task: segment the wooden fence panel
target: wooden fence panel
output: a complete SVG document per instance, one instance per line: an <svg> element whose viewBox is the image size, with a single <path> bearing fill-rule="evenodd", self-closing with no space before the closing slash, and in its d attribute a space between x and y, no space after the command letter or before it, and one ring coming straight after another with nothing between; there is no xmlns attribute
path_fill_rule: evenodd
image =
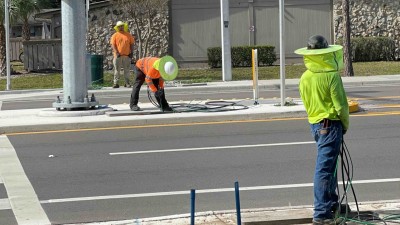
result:
<svg viewBox="0 0 400 225"><path fill-rule="evenodd" d="M60 39L53 39L49 40L39 40L29 41L23 42L25 59L24 62L24 68L28 71L53 70L62 70L62 48Z"/></svg>
<svg viewBox="0 0 400 225"><path fill-rule="evenodd" d="M58 68L62 69L62 61L63 63L62 56L62 46L60 45L54 45L53 47L54 63L55 67Z"/></svg>
<svg viewBox="0 0 400 225"><path fill-rule="evenodd" d="M19 56L22 51L22 39L18 38L11 38L10 41L10 60L13 61L19 61Z"/></svg>

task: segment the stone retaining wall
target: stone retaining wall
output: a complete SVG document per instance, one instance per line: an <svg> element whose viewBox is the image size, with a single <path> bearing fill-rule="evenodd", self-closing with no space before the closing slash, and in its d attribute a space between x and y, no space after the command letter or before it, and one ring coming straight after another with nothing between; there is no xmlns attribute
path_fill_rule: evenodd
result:
<svg viewBox="0 0 400 225"><path fill-rule="evenodd" d="M354 1L350 1L350 10L351 28L352 30L351 37L375 37L379 36L386 37L390 37L394 39L396 44L396 59L400 58L400 0L356 0ZM334 0L334 10L333 15L335 35L335 39L343 37L342 31L343 29L342 2L341 0Z"/></svg>
<svg viewBox="0 0 400 225"><path fill-rule="evenodd" d="M135 32L136 24L134 24L132 17L122 9L116 7L112 4L109 4L102 7L99 7L91 10L89 14L89 29L87 50L92 54L97 54L104 55L104 65L106 69L111 69L113 66L113 60L112 49L109 42L111 37L115 32L114 27L117 21L123 21L129 23L130 33L136 37L135 49L134 53L135 53L134 57L136 60L139 56L138 46L141 44L137 34ZM164 55L168 52L168 40L169 36L168 29L168 11L165 9L152 19L152 26L151 33L148 45L150 46L150 50L147 55L157 56ZM147 28L148 24L138 24L142 32L141 35L147 35Z"/></svg>

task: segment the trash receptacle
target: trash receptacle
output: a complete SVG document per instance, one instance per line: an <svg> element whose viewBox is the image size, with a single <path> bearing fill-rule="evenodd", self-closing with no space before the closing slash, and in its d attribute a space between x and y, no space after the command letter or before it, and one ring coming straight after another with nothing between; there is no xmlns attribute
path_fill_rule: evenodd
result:
<svg viewBox="0 0 400 225"><path fill-rule="evenodd" d="M91 78L92 84L103 84L104 80L103 69L103 55L91 55Z"/></svg>

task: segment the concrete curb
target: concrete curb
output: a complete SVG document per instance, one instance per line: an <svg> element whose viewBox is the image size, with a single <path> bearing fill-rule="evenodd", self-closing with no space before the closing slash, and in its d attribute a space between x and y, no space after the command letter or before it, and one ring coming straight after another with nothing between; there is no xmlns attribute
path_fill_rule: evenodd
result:
<svg viewBox="0 0 400 225"><path fill-rule="evenodd" d="M310 224L312 220L313 208L310 204L304 206L278 207L247 209L242 209L241 211L242 225L285 225L306 224ZM68 224L71 225L139 225L186 225L190 223L190 214L180 214L175 215L147 218L143 218L131 220L89 223ZM222 211L209 211L196 213L195 224L210 225L236 225L236 210L224 210ZM399 200L383 201L363 202L359 203L360 212L369 212L373 211L377 216L383 217L389 213L400 212L400 198ZM350 206L353 211L357 208L354 203L349 203ZM395 223L386 223L389 224L397 224ZM356 223L348 223L348 225Z"/></svg>
<svg viewBox="0 0 400 225"><path fill-rule="evenodd" d="M226 121L239 121L260 120L278 118L290 118L295 117L306 118L306 113L303 111L297 111L293 112L261 113L254 113L231 115L212 113L214 114L200 117L179 117L157 118L148 119L132 120L130 116L128 116L122 120L113 120L101 121L93 122L92 121L75 123L64 123L42 124L23 125L7 126L1 127L0 134L24 133L31 132L39 132L63 130L74 130L81 129L79 130L92 129L110 129L111 127L118 128L125 128L137 126L159 126L175 124L200 123L225 122Z"/></svg>
<svg viewBox="0 0 400 225"><path fill-rule="evenodd" d="M180 86L166 86L169 92L185 92L189 90L194 91L201 89L203 91L219 91L232 90L232 88L248 89L252 91L252 85L253 85L251 80L247 80L243 81L214 82L198 84L191 85L187 84ZM379 75L377 76L349 77L343 77L343 82L345 85L364 86L374 84L400 84L400 75ZM55 89L43 89L21 90L4 91L0 91L0 95L14 95L47 92L62 93L63 89L59 88ZM280 89L280 80L259 80L259 90L263 90ZM96 93L100 94L103 93L118 93L129 92L132 90L129 88L125 88L113 89L110 87L104 87L101 89L92 89L87 91L90 93ZM299 79L286 79L286 88L298 88ZM146 91L145 89L140 91Z"/></svg>
<svg viewBox="0 0 400 225"><path fill-rule="evenodd" d="M38 116L43 117L75 117L90 116L103 115L107 113L105 112L113 111L113 109L109 107L103 107L105 108L94 109L82 111L58 111L55 109L45 109L40 112L39 112Z"/></svg>

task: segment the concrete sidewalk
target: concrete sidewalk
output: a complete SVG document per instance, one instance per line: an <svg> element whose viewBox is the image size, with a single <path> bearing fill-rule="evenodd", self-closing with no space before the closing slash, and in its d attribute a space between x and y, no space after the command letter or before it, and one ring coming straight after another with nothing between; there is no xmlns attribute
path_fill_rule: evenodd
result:
<svg viewBox="0 0 400 225"><path fill-rule="evenodd" d="M57 111L53 108L39 109L13 110L0 111L0 134L6 134L32 132L41 132L63 130L88 129L112 129L120 127L141 126L173 124L252 120L264 120L270 118L306 118L305 110L300 99L292 99L294 105L282 107L276 105L281 101L277 100L260 100L258 105L254 105L254 100L241 100L235 101L240 105L230 106L231 111L209 112L190 112L155 114L144 114L130 111L128 104L106 105L96 110L80 111ZM298 206L296 207L268 208L264 209L248 209L242 210L242 223L250 225L272 224L310 224L312 216L312 206ZM252 81L233 81L231 82L215 82L204 84L199 84L189 87L182 85L167 87L168 91L181 92L187 91L198 92L212 90L221 90L252 89ZM128 221L118 221L99 223L87 223L93 225L151 225L172 224L177 225L190 224L189 214L164 217L140 219ZM232 211L223 211L219 212L202 212L196 213L196 224L215 225L236 224L236 213ZM392 75L388 76L354 77L343 77L344 86L387 85L400 84L400 75ZM366 202L360 204L360 211L371 211L381 218L389 214L400 214L400 200L377 202ZM36 96L51 96L62 95L62 89L54 90L0 91L0 101L11 101ZM280 88L280 80L262 80L259 85L260 89ZM131 92L129 89L121 89L104 88L100 90L89 90L97 95L115 93ZM286 88L298 86L299 79L286 79ZM158 111L150 104L140 104L144 111L149 113ZM204 104L206 101L197 101L196 104ZM184 102L171 102L171 104L181 104ZM355 211L355 204L350 207ZM385 224L396 224L388 222Z"/></svg>
<svg viewBox="0 0 400 225"><path fill-rule="evenodd" d="M296 100L294 102L299 105L284 107L275 106L273 103L264 103L261 101L259 105L253 105L253 101L245 100L238 103L249 108L243 110L241 106L232 107L241 110L214 112L190 112L174 113L152 114L142 115L143 112L152 113L160 112L155 107L150 104L141 104L141 108L145 110L141 112L131 112L128 104L110 105L100 109L84 111L57 111L51 108L43 109L13 110L0 111L0 134L4 134L26 132L34 132L58 130L83 129L118 127L153 125L191 123L250 120L283 117L305 117L305 111L301 102ZM171 102L172 107L175 102ZM196 103L202 104L200 101Z"/></svg>
<svg viewBox="0 0 400 225"><path fill-rule="evenodd" d="M296 206L294 207L281 207L258 209L241 209L241 220L243 225L292 225L303 224L305 225L312 224L313 206ZM368 202L358 203L360 215L363 219L363 221L357 219L356 204L350 203L350 207L353 212L347 215L342 215L343 218L348 218L346 225L367 224L383 224L392 225L399 224L400 220L400 199L396 200L375 202ZM174 215L165 217L145 218L130 220L91 223L69 224L72 225L190 225L190 214L183 214L181 215ZM195 225L237 225L237 215L235 210L229 211L220 211L200 212L195 214ZM370 219L375 218L375 220Z"/></svg>

